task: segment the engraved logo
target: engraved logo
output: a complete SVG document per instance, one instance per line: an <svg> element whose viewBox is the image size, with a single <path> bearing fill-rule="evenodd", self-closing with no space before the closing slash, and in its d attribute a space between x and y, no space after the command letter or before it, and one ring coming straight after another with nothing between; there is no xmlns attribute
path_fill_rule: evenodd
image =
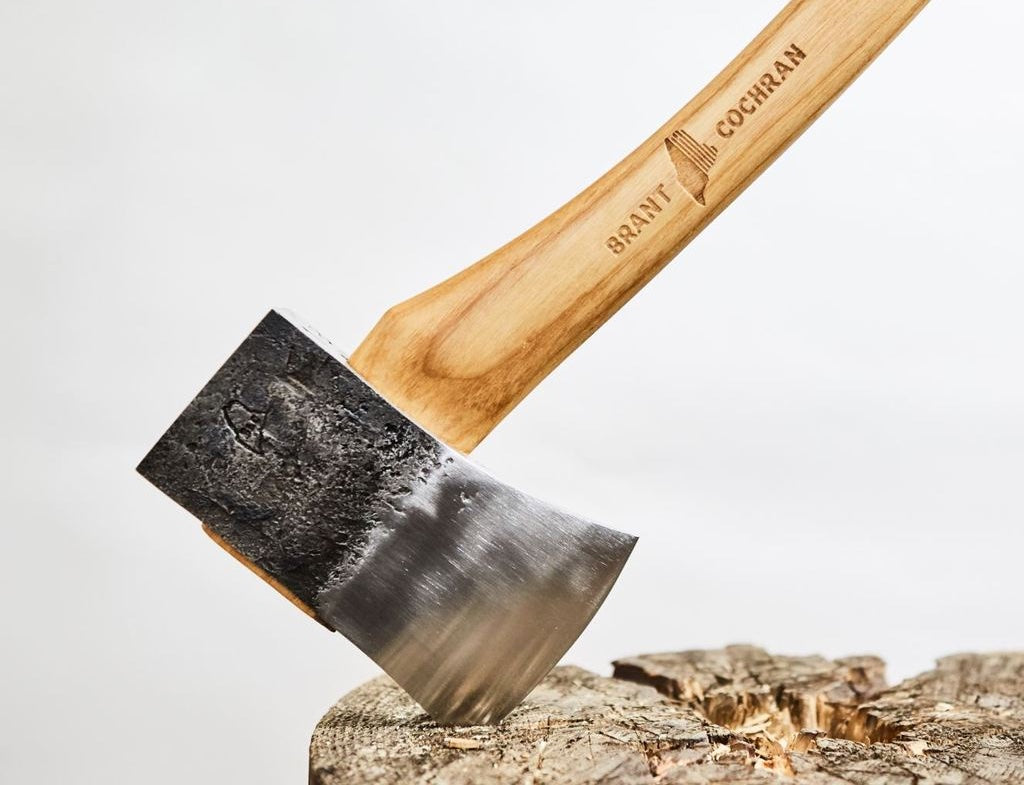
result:
<svg viewBox="0 0 1024 785"><path fill-rule="evenodd" d="M700 143L685 131L680 129L675 131L665 139L665 146L676 170L679 183L699 204L705 205L704 191L709 181L710 170L714 164L718 154L717 148L707 144Z"/></svg>
<svg viewBox="0 0 1024 785"><path fill-rule="evenodd" d="M720 118L715 126L716 135L725 141L733 137L751 115L755 115L776 93L803 62L806 57L805 52L795 44L791 44ZM685 130L680 128L672 132L664 141L667 152L675 168L679 184L702 206L706 205L705 192L709 182L711 170L717 159L719 151L717 146L700 142Z"/></svg>
<svg viewBox="0 0 1024 785"><path fill-rule="evenodd" d="M263 455L263 448L264 430L267 412L250 409L238 400L231 400L222 409L223 416L234 437L242 447L258 455Z"/></svg>

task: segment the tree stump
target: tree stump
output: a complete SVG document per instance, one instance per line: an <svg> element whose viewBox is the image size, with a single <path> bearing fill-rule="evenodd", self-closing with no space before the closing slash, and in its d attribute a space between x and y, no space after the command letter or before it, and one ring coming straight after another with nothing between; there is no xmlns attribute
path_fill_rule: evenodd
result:
<svg viewBox="0 0 1024 785"><path fill-rule="evenodd" d="M958 655L941 659L933 670L893 687L885 687L882 661L871 656L840 659L778 656L752 646L733 646L722 650L641 656L617 661L612 679L572 667L557 667L499 727L437 727L390 678L379 677L343 697L316 726L310 748L310 782L319 785L359 783L457 785L608 783L614 785L638 783L751 785L782 780L807 785L984 785L1024 783L1024 654Z"/></svg>

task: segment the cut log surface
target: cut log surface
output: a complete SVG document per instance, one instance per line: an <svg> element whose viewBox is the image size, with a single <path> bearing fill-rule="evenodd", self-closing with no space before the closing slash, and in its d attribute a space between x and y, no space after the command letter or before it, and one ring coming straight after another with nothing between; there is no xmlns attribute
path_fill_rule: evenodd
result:
<svg viewBox="0 0 1024 785"><path fill-rule="evenodd" d="M985 785L1024 783L1024 653L950 656L939 661L935 669L893 687L885 687L882 661L874 657L839 658L777 656L752 646L734 646L721 650L639 656L617 661L612 679L572 667L558 667L498 727L437 727L393 681L381 676L342 698L315 727L310 749L310 782L456 785L608 783L730 784L788 782L821 785Z"/></svg>

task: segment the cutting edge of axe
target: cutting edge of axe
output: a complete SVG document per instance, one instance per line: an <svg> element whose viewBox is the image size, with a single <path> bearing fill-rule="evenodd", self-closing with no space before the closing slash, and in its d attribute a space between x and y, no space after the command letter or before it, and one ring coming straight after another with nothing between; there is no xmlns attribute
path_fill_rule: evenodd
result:
<svg viewBox="0 0 1024 785"><path fill-rule="evenodd" d="M536 384L643 286L790 144L895 37L928 0L794 0L703 91L622 162L569 203L499 250L446 281L388 311L348 361L297 319L272 310L140 463L139 471L201 520L212 537L314 618L345 635L376 661L440 723L495 723L525 697L575 640L608 594L636 539L560 511L494 479L459 452L471 450Z"/></svg>

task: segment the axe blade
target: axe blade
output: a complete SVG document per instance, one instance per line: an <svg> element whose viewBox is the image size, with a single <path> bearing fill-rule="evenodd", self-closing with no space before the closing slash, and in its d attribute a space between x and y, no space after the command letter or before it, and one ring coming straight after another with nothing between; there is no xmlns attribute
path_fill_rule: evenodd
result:
<svg viewBox="0 0 1024 785"><path fill-rule="evenodd" d="M565 513L500 482L403 416L354 372L330 344L292 317L271 311L167 431L138 467L141 474L198 518L216 539L325 625L343 634L380 665L439 723L471 725L497 722L528 694L582 632L610 590L635 544L635 538Z"/></svg>

